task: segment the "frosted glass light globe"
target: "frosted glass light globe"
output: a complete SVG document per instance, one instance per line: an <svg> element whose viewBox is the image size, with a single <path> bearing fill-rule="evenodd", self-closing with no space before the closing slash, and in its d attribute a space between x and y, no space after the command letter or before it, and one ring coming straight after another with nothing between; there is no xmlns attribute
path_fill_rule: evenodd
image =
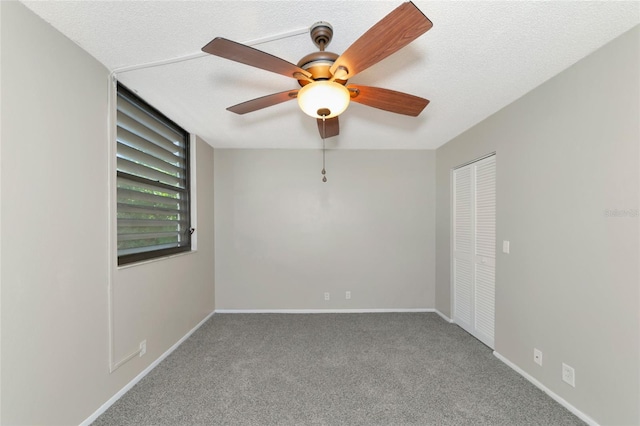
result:
<svg viewBox="0 0 640 426"><path fill-rule="evenodd" d="M317 118L322 118L324 113L328 110L328 114L323 117L328 118L333 118L345 111L349 104L350 98L349 90L343 85L339 83L328 81L316 81L306 85L299 90L297 95L298 103L303 112L312 117Z"/></svg>

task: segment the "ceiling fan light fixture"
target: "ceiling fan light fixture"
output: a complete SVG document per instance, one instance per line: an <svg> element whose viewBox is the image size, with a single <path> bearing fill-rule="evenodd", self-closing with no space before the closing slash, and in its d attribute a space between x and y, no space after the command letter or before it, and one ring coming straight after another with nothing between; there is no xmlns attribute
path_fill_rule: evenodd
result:
<svg viewBox="0 0 640 426"><path fill-rule="evenodd" d="M304 86L299 91L297 97L299 105L303 112L312 117L329 119L339 115L347 109L350 101L350 94L348 89L342 84L336 82L323 80L321 81L315 81Z"/></svg>

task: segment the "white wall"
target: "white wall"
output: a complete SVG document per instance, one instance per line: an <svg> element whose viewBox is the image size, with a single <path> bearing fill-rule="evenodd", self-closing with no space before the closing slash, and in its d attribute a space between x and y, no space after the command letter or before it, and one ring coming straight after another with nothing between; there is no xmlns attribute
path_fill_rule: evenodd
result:
<svg viewBox="0 0 640 426"><path fill-rule="evenodd" d="M108 72L102 65L19 3L2 1L1 6L1 149L0 166L1 198L0 218L1 290L1 424L14 425L53 424L70 425L82 422L214 309L213 264L213 149L200 140L197 144L198 251L171 259L118 270L109 262L109 183L114 178L108 167L109 145L107 134L108 90ZM109 269L113 267L115 347L117 357L137 349L140 340L148 339L148 355L133 360L109 375L108 314L107 296Z"/></svg>
<svg viewBox="0 0 640 426"><path fill-rule="evenodd" d="M496 350L571 404L603 425L636 425L640 423L640 333L638 216L608 217L605 210L639 209L640 73L640 27L625 34L437 150L437 272L436 305L439 310L450 314L450 172L453 167L495 150L497 158L497 203ZM560 380L562 361L576 369L576 387L572 388ZM543 351L544 367L535 366L532 355L534 347ZM500 252L502 240L511 240L511 255Z"/></svg>
<svg viewBox="0 0 640 426"><path fill-rule="evenodd" d="M380 309L434 308L434 214L434 151L327 151L327 184L321 181L322 151L300 150L216 150L215 164L216 266L216 309ZM331 292L331 301L325 302L323 298L323 292ZM346 290L352 291L352 300L345 300Z"/></svg>

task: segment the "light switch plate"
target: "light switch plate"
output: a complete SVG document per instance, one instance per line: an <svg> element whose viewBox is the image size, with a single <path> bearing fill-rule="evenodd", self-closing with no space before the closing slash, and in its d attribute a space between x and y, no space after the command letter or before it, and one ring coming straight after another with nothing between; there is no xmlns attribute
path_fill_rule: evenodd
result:
<svg viewBox="0 0 640 426"><path fill-rule="evenodd" d="M505 240L503 242L503 253L509 254L510 252L510 242Z"/></svg>

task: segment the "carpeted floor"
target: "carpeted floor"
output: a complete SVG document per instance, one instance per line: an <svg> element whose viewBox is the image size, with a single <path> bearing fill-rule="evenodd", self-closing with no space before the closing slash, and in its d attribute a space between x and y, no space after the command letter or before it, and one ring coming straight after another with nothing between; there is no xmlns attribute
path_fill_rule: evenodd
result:
<svg viewBox="0 0 640 426"><path fill-rule="evenodd" d="M584 423L493 356L491 350L456 326L447 323L433 313L382 313L371 314L216 314L158 366L95 421L94 425L488 425L577 425Z"/></svg>

